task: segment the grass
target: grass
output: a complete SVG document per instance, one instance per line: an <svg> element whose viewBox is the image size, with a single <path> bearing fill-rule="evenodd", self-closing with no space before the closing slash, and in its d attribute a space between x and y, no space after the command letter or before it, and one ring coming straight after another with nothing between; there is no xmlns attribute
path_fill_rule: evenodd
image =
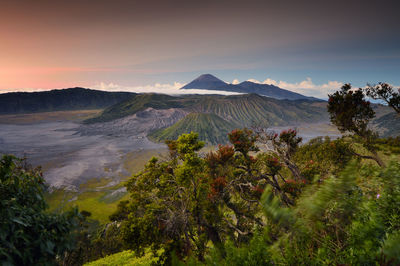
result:
<svg viewBox="0 0 400 266"><path fill-rule="evenodd" d="M62 211L74 207L78 207L80 211L84 210L90 212L92 218L102 223L110 222L108 218L117 208L118 203L122 200L127 200L130 195L126 192L118 190L124 187L124 183L129 177L117 177L121 178L118 184L112 185L110 187L110 183L116 181L111 178L96 178L88 180L86 183L80 185L78 192L70 191L59 189L52 192L46 195L46 199L49 205L49 211ZM143 169L145 164L154 156L164 159L168 154L167 149L159 149L157 150L142 150L129 153L122 158L124 167L128 172L133 174Z"/></svg>
<svg viewBox="0 0 400 266"><path fill-rule="evenodd" d="M58 189L54 191L53 191L45 196L46 198L46 202L48 203L49 207L49 211L60 211L64 209L70 200L77 196L78 194L77 192L62 190L63 189Z"/></svg>
<svg viewBox="0 0 400 266"><path fill-rule="evenodd" d="M143 150L131 152L125 155L123 159L123 163L124 167L128 172L133 174L138 172L142 170L147 162L154 156L162 159L167 158L168 154L168 152L167 148L156 149L148 150Z"/></svg>
<svg viewBox="0 0 400 266"><path fill-rule="evenodd" d="M106 191L94 191L74 192L63 190L57 190L50 193L46 196L46 200L49 205L48 211L54 211L58 212L67 210L74 207L78 207L79 211L87 211L91 213L91 218L97 220L102 223L109 223L109 217L117 208L119 201L123 200L127 200L129 197L128 193L122 193L116 198L112 198L110 201L104 199L115 190L115 186Z"/></svg>
<svg viewBox="0 0 400 266"><path fill-rule="evenodd" d="M152 253L148 249L144 256L140 257L136 257L133 251L127 250L114 254L110 255L95 261L84 264L86 266L104 266L111 265L109 266L120 265L122 266L127 265L138 265L142 266L147 265L154 265L158 262L158 258L154 257Z"/></svg>
<svg viewBox="0 0 400 266"><path fill-rule="evenodd" d="M78 199L70 204L74 207L78 207L80 211L81 210L85 210L90 212L92 214L91 217L92 218L101 222L101 223L105 223L109 222L109 217L112 213L116 211L118 204L120 200L125 200L129 198L129 196L127 193L119 200L112 202L105 202L101 199L108 193L102 192L84 192L78 196Z"/></svg>
<svg viewBox="0 0 400 266"><path fill-rule="evenodd" d="M84 191L92 189L96 189L104 187L108 185L113 180L110 178L102 178L98 179L94 178L89 180L85 183L80 185L80 190L84 190Z"/></svg>

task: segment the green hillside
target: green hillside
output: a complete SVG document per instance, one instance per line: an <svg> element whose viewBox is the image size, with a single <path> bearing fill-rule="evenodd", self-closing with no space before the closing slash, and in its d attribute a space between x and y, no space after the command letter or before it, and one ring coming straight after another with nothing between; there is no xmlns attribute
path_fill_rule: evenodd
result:
<svg viewBox="0 0 400 266"><path fill-rule="evenodd" d="M184 118L168 128L160 129L150 134L149 138L156 141L173 140L177 139L180 135L184 133L197 132L200 140L208 142L212 144L225 143L228 141L227 136L228 133L238 126L232 123L230 123L218 116L214 114L200 113L191 113Z"/></svg>
<svg viewBox="0 0 400 266"><path fill-rule="evenodd" d="M150 107L157 109L180 108L187 110L188 112L207 113L213 113L224 119L243 126L261 125L262 126L278 126L306 122L315 122L328 119L325 103L306 100L299 100L295 101L285 100L278 100L253 94L248 94L231 96L211 95L190 95L177 97L158 94L138 94L129 99L108 108L98 117L88 120L89 123L108 121L130 115Z"/></svg>
<svg viewBox="0 0 400 266"><path fill-rule="evenodd" d="M322 102L316 102L305 100L289 101L291 100L279 100L266 97L255 94L246 94L244 95L224 96L220 97L210 96L203 96L200 100L193 108L197 112L213 113L225 119L239 124L248 127L256 125L265 127L272 126L280 126L297 123L310 122L315 122L328 119L325 104Z"/></svg>

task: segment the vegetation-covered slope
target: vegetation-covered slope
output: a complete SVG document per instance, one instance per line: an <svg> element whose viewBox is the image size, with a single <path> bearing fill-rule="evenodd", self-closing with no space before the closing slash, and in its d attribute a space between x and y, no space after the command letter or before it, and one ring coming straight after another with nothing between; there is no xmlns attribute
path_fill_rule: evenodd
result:
<svg viewBox="0 0 400 266"><path fill-rule="evenodd" d="M37 92L17 92L0 94L0 114L7 114L30 113L56 111L69 110L98 109L102 109L122 101L135 94L127 92L109 92L93 90L81 88L71 88L69 89L56 90Z"/></svg>
<svg viewBox="0 0 400 266"><path fill-rule="evenodd" d="M265 127L272 126L285 125L306 122L315 122L328 119L324 103L314 102L306 100L291 101L287 100L279 100L266 97L255 94L244 94L246 95L224 96L217 97L213 96L205 96L201 98L197 104L193 106L193 109L198 112L214 113L221 117L247 127L257 125Z"/></svg>
<svg viewBox="0 0 400 266"><path fill-rule="evenodd" d="M149 135L150 139L157 140L155 141L173 140L177 139L181 134L193 132L197 132L199 135L199 139L203 141L209 142L213 144L225 143L228 141L227 134L237 127L234 123L230 123L218 116L214 114L200 113L191 113L184 118L168 128L160 129L154 132Z"/></svg>
<svg viewBox="0 0 400 266"><path fill-rule="evenodd" d="M104 110L100 116L87 120L85 121L89 123L112 121L111 120L124 117L144 110L150 107L156 109L182 108L186 106L185 105L180 98L162 94L148 93L150 94L137 94Z"/></svg>
<svg viewBox="0 0 400 266"><path fill-rule="evenodd" d="M327 120L327 114L324 102L317 102L305 100L292 101L286 100L278 100L253 94L238 95L232 96L210 95L192 95L176 97L157 94L138 94L125 101L108 108L98 117L86 121L89 122L95 122L108 121L130 115L150 107L157 109L182 108L189 112L208 113L213 113L224 119L243 126L249 126L256 125L269 126L286 125L290 123L315 122L323 120Z"/></svg>

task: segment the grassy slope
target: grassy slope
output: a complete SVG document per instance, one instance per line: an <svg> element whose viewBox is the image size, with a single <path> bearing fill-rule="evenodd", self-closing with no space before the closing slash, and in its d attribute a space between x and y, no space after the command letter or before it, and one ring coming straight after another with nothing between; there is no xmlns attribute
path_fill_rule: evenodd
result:
<svg viewBox="0 0 400 266"><path fill-rule="evenodd" d="M167 128L158 130L150 134L149 138L156 141L170 140L174 140L178 138L181 134L185 133L189 133L193 131L199 133L200 140L206 141L212 144L224 143L228 141L227 134L235 128L237 127L237 125L230 123L225 120L214 114L198 113L191 113L184 118L173 125Z"/></svg>
<svg viewBox="0 0 400 266"><path fill-rule="evenodd" d="M107 256L98 260L85 264L85 266L104 266L108 265L112 266L117 265L136 265L140 266L149 265L154 265L157 263L158 259L153 256L151 251L147 250L144 256L140 257L136 257L133 251L127 250L111 255Z"/></svg>

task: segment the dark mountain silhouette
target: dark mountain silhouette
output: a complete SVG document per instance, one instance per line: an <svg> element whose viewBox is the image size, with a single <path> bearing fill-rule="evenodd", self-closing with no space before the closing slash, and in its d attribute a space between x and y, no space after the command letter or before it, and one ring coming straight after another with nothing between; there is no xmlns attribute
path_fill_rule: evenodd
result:
<svg viewBox="0 0 400 266"><path fill-rule="evenodd" d="M299 99L316 100L321 100L316 98L312 97L305 96L298 93L292 92L288 90L282 89L274 85L262 84L246 81L236 85L226 83L223 81L210 74L205 74L200 76L180 89L182 90L193 89L212 90L219 91L223 91L243 93L254 93L265 96L278 99L299 100Z"/></svg>
<svg viewBox="0 0 400 266"><path fill-rule="evenodd" d="M227 91L235 91L235 89L237 89L235 85L230 84L226 83L223 81L210 74L203 74L194 80L183 87L180 89L199 89L206 90Z"/></svg>
<svg viewBox="0 0 400 266"><path fill-rule="evenodd" d="M88 89L76 87L67 89L56 90L37 92L16 92L0 94L0 114L10 114L29 113L42 112L85 109L102 109L115 104L129 98L136 94L127 92L108 92Z"/></svg>

